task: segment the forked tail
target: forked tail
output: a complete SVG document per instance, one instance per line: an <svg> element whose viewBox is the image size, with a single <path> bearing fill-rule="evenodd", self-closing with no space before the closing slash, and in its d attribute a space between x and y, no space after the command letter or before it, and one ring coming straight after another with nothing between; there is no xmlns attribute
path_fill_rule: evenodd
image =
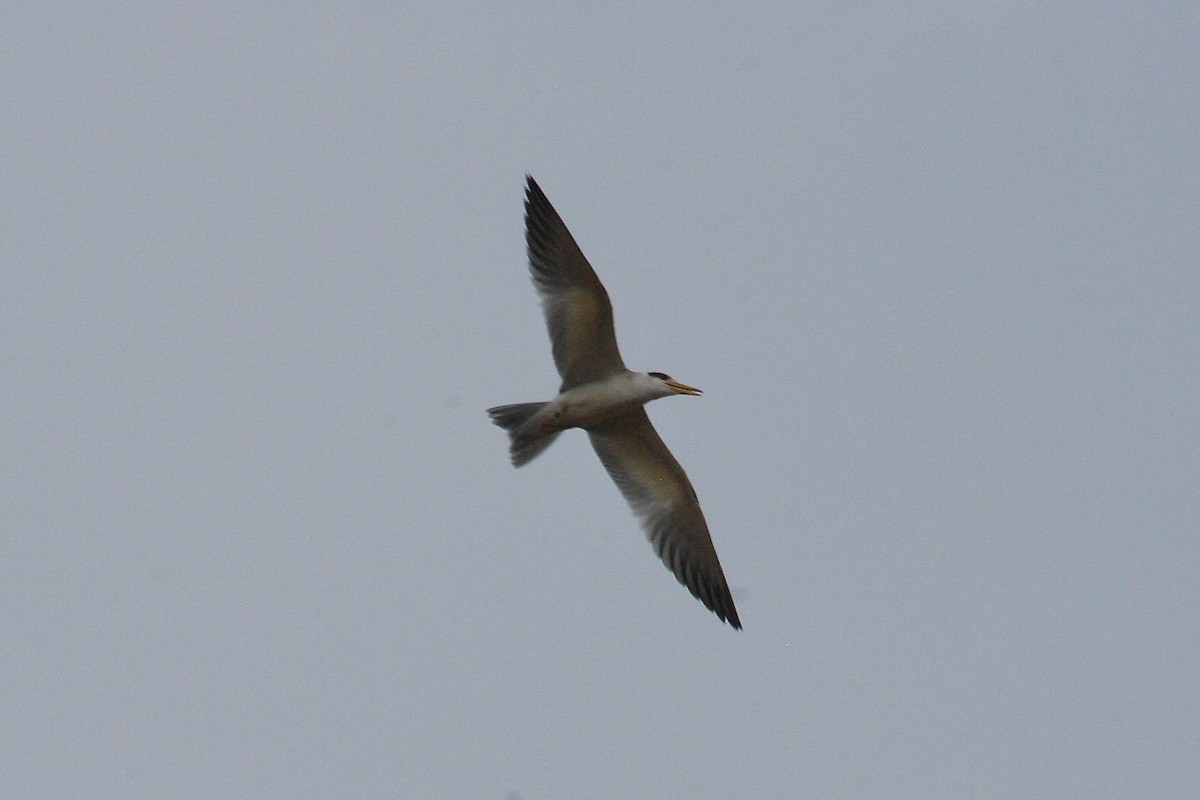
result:
<svg viewBox="0 0 1200 800"><path fill-rule="evenodd" d="M513 465L519 467L528 463L550 446L561 431L544 432L539 425L528 423L546 403L535 402L498 406L486 410L493 422L507 431L510 437L510 454Z"/></svg>

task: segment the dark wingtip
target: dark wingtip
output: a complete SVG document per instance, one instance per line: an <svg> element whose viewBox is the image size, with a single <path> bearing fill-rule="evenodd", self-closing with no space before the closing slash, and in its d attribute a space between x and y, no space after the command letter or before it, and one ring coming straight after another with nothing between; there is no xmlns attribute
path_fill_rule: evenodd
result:
<svg viewBox="0 0 1200 800"><path fill-rule="evenodd" d="M714 585L703 579L693 582L685 583L695 596L720 619L739 631L742 627L730 591L722 575L718 584Z"/></svg>
<svg viewBox="0 0 1200 800"><path fill-rule="evenodd" d="M722 621L727 623L736 630L741 630L742 628L731 594L727 588L723 587L711 598L711 602L702 597L701 599Z"/></svg>
<svg viewBox="0 0 1200 800"><path fill-rule="evenodd" d="M677 573L676 577L691 593L698 600L721 620L737 630L742 628L731 593L722 574L718 581L710 581L704 576L693 573L690 563L683 562L681 573Z"/></svg>
<svg viewBox="0 0 1200 800"><path fill-rule="evenodd" d="M550 206L549 201L537 182L532 176L527 174L526 179L525 205L528 218L531 209L536 208L541 208Z"/></svg>
<svg viewBox="0 0 1200 800"><path fill-rule="evenodd" d="M735 630L742 630L742 626L736 612L731 605L727 617L723 619Z"/></svg>

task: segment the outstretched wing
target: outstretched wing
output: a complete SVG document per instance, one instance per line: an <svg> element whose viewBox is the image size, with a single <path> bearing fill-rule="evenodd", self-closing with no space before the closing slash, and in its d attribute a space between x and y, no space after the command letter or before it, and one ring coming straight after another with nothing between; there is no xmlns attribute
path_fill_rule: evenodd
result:
<svg viewBox="0 0 1200 800"><path fill-rule="evenodd" d="M526 238L532 279L541 299L551 340L554 360L563 382L562 390L604 378L625 369L616 342L611 304L606 291L560 217L533 178L527 175L525 208Z"/></svg>
<svg viewBox="0 0 1200 800"><path fill-rule="evenodd" d="M649 540L662 561L693 594L720 618L736 628L741 628L735 606L695 492L683 469L659 437L642 407L588 431L593 446L608 472L638 517Z"/></svg>

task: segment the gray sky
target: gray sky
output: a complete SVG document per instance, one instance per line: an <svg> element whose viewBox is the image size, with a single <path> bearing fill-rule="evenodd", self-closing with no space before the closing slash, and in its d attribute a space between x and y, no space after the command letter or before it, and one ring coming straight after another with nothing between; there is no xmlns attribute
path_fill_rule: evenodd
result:
<svg viewBox="0 0 1200 800"><path fill-rule="evenodd" d="M349 9L238 4L7 5L0 15L0 352L1 356L0 797L825 798L1182 798L1200 795L1200 147L1200 14L1192 4L981 4L842 10L674 6L617 11L445 6L419 13L365 4ZM521 203L524 172L535 175L610 289L625 361L702 387L705 397L655 402L650 415L696 485L746 630L723 627L659 563L581 433L572 432L526 469L513 470L486 406L550 397L558 383L525 263Z"/></svg>

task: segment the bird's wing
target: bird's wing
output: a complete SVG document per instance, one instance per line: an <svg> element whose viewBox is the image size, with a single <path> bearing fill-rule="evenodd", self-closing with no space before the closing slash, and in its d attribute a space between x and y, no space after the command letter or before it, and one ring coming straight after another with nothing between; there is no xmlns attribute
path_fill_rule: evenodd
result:
<svg viewBox="0 0 1200 800"><path fill-rule="evenodd" d="M563 390L623 371L625 367L618 350L613 323L612 307L605 289L558 214L533 178L527 175L526 201L526 238L532 279L541 299L551 340L554 360L563 381Z"/></svg>
<svg viewBox="0 0 1200 800"><path fill-rule="evenodd" d="M594 448L608 472L640 520L647 537L663 562L692 593L720 618L736 628L742 627L695 492L683 469L659 437L643 407L587 430Z"/></svg>

